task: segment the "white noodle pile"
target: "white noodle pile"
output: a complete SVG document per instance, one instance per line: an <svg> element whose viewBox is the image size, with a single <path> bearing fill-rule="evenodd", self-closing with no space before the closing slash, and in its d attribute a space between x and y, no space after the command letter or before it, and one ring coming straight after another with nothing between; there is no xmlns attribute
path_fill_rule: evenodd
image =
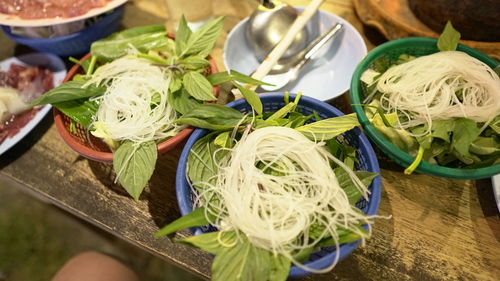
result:
<svg viewBox="0 0 500 281"><path fill-rule="evenodd" d="M348 172L366 199L369 192L352 171L328 152L323 143L315 143L296 130L285 127L264 127L248 134L248 130L227 156L219 162L220 169L217 176L216 184L202 183L205 189L198 199L218 218L213 224L221 230L240 230L256 246L288 257L296 265L306 270L314 272L327 272L338 262L338 253L334 263L327 268L319 271L308 268L293 259L290 252L310 247L326 236L331 235L337 241L338 237L337 228L342 227L360 234L363 239L368 236L354 226L361 224L371 224L371 218L349 204L347 195L340 186L330 164L331 160L340 165ZM312 240L309 236L311 225L318 223L326 227L318 240ZM271 175L263 172L268 167L280 175ZM220 200L206 200L215 193ZM256 166L259 162L264 163L266 168L262 169Z"/></svg>
<svg viewBox="0 0 500 281"><path fill-rule="evenodd" d="M497 74L484 63L463 52L455 51L447 51L420 57L405 63L391 67L378 79L377 90L383 93L380 99L383 108L387 113L397 112L406 118L400 119L400 128L407 128L423 124L428 124L430 129L433 120L448 119L459 117L465 117L480 122L488 122L500 113L500 80ZM457 93L462 96L461 100L457 97Z"/></svg>
<svg viewBox="0 0 500 281"><path fill-rule="evenodd" d="M176 111L166 102L171 78L169 71L152 65L146 60L127 56L99 67L92 77L84 86L94 84L107 86L106 92L100 97L101 103L97 113L97 121L103 124L111 138L115 140L128 140L139 142L162 139L177 134L183 127L171 123L177 118Z"/></svg>

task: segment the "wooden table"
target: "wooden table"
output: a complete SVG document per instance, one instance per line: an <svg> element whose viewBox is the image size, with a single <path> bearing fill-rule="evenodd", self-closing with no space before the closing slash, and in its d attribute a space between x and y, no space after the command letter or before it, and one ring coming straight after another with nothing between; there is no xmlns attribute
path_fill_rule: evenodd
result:
<svg viewBox="0 0 500 281"><path fill-rule="evenodd" d="M379 214L393 218L376 220L373 230L373 236L364 248L358 248L332 271L322 275L311 275L300 280L500 280L500 222L489 180L477 181L450 180L423 175L404 176L399 169L381 161L383 190ZM173 243L167 238L156 239L152 236L159 228L180 216L175 197L174 173L181 147L160 158L150 183L138 202L133 201L120 186L113 184L114 175L110 166L84 159L65 145L59 136L49 114L32 133L0 158L0 176L26 190L140 247L205 278L209 278L211 257L203 252ZM167 15L162 0L138 0L128 4L123 25L129 26L164 22ZM327 0L321 9L335 13L351 22L365 37L369 49L380 42L380 36L363 26L355 14L351 1ZM252 12L251 3L234 0L215 0L213 4L217 14L226 14L225 31ZM0 59L12 56L15 50L12 42L0 34ZM219 41L213 55L222 69L222 47L226 33ZM307 1L288 1L294 5L304 5ZM177 234L180 238L190 234L186 230ZM342 104L346 100L345 96L335 102Z"/></svg>

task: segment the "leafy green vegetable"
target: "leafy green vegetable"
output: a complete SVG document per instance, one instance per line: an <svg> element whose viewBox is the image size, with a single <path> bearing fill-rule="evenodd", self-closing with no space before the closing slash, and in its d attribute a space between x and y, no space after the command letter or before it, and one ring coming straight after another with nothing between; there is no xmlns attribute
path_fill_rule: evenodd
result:
<svg viewBox="0 0 500 281"><path fill-rule="evenodd" d="M142 191L149 180L154 170L157 157L157 149L155 141L150 141L142 143L135 143L131 141L124 141L114 153L113 158L113 165L114 169L117 173L118 178L120 182L130 195L137 201Z"/></svg>
<svg viewBox="0 0 500 281"><path fill-rule="evenodd" d="M349 203L354 205L363 197L359 190L353 182L350 177L344 169L340 167L336 167L334 171L340 186L344 189L349 199ZM375 173L364 171L354 171L357 176L367 188L371 183L379 174Z"/></svg>
<svg viewBox="0 0 500 281"><path fill-rule="evenodd" d="M458 152L463 155L469 155L469 148L472 142L479 136L480 130L477 126L476 122L472 120L464 118L459 118L455 120L455 125L453 131L453 138L451 146Z"/></svg>
<svg viewBox="0 0 500 281"><path fill-rule="evenodd" d="M337 241L339 244L350 243L357 241L361 238L359 234L356 233L346 229L341 228L337 230L337 231L339 235L338 241ZM335 241L332 237L323 240L319 243L318 244L319 247L335 245ZM367 233L367 231L360 225L358 225L358 229L363 233Z"/></svg>
<svg viewBox="0 0 500 281"><path fill-rule="evenodd" d="M217 173L218 169L215 160L220 160L224 156L224 152L215 155L215 159L212 156L218 147L215 145L214 140L216 136L214 134L210 134L205 136L198 141L194 144L188 157L187 167L188 172L188 176L194 186L201 189L202 191L203 187L200 183L207 181L207 182L212 183L214 182L214 177Z"/></svg>
<svg viewBox="0 0 500 281"><path fill-rule="evenodd" d="M229 131L225 131L227 132L223 132L218 135L217 136L214 141L214 144L221 147L232 147L233 141L231 137L231 132Z"/></svg>
<svg viewBox="0 0 500 281"><path fill-rule="evenodd" d="M213 130L228 130L233 128L239 124L245 117L242 113L232 108L227 107L222 105L214 104L200 104L189 112L185 114L180 118L176 120L176 123L189 125L194 126L201 128Z"/></svg>
<svg viewBox="0 0 500 281"><path fill-rule="evenodd" d="M234 231L229 231L225 232L215 232L189 237L178 241L188 245L194 246L216 255L212 265L212 280L217 281L236 280L271 280L273 281L286 280L290 265L290 261L281 255L275 255L265 250L253 246L244 236L240 236L241 241L237 241L238 237ZM222 245L219 241L223 241Z"/></svg>
<svg viewBox="0 0 500 281"><path fill-rule="evenodd" d="M454 130L455 122L454 120L434 120L432 124L432 137L441 139L448 143L452 142L451 141L451 134Z"/></svg>
<svg viewBox="0 0 500 281"><path fill-rule="evenodd" d="M100 95L104 93L106 89L103 87L96 87L95 85L91 85L85 88L81 87L86 83L79 81L68 81L38 97L31 104L31 106L35 106L45 104L50 104L73 100L78 99L91 97Z"/></svg>
<svg viewBox="0 0 500 281"><path fill-rule="evenodd" d="M211 232L185 238L181 239L176 239L175 241L185 244L189 246L193 246L201 249L209 253L213 254L217 254L221 251L223 251L219 242L219 239L225 243L223 244L228 244L233 243L236 238L236 233L233 231L226 232Z"/></svg>
<svg viewBox="0 0 500 281"><path fill-rule="evenodd" d="M404 173L410 173L415 170L422 161L453 168L475 168L491 166L498 162L498 143L500 139L500 115L494 117L490 123L478 122L471 119L463 118L444 119L432 120L430 131L427 126L422 125L411 127L404 130L393 127L399 120L403 122L412 117L403 112L399 114L395 112L388 113L380 112L380 98L383 93L377 92L377 88L363 87L365 94L374 94L370 104L363 105L367 114L375 128L387 138L396 146L411 155L415 156L414 160ZM454 29L449 21L438 40L437 47L442 51L452 51L456 49L460 39L460 33ZM384 57L378 62L370 67L380 72L380 75L393 65L404 63L415 58L406 54L401 54L397 61L390 61ZM459 100L464 97L460 90L454 93ZM383 114L387 120L383 120Z"/></svg>
<svg viewBox="0 0 500 281"><path fill-rule="evenodd" d="M167 96L168 100L168 103L178 112L182 114L186 114L194 108L201 104L200 103L200 102L187 93L186 89L179 89L178 91L172 92Z"/></svg>
<svg viewBox="0 0 500 281"><path fill-rule="evenodd" d="M440 51L452 51L456 50L459 41L461 36L459 32L453 28L453 27L450 21L448 21L445 27L438 40L437 46Z"/></svg>
<svg viewBox="0 0 500 281"><path fill-rule="evenodd" d="M236 81L247 84L256 85L268 85L273 86L272 84L266 83L262 81L254 79L241 73L234 70L230 70L230 71L221 72L210 74L207 78L212 85L218 85L223 83L232 81Z"/></svg>
<svg viewBox="0 0 500 281"><path fill-rule="evenodd" d="M184 216L183 216L171 223L159 230L155 235L155 237L161 237L175 232L182 229L193 227L202 226L206 225L210 223L205 215L205 208L201 207L194 210L190 213Z"/></svg>
<svg viewBox="0 0 500 281"><path fill-rule="evenodd" d="M316 122L312 123L296 128L300 132L309 138L313 140L325 140L330 139L339 135L344 132L349 130L359 125L356 115L353 113L347 115L326 119Z"/></svg>
<svg viewBox="0 0 500 281"><path fill-rule="evenodd" d="M91 46L91 50L90 51L92 55L97 57L99 61L111 61L127 54L127 52L131 45L142 52L153 49L159 48L167 45L169 40L166 36L166 31L164 25L153 25L149 26L144 26L131 28L115 33L108 37L94 42Z"/></svg>
<svg viewBox="0 0 500 281"><path fill-rule="evenodd" d="M246 100L252 107L258 115L262 115L263 109L262 103L258 95L253 91L233 81L233 85L237 87L239 89L243 96Z"/></svg>
<svg viewBox="0 0 500 281"><path fill-rule="evenodd" d="M191 56L186 58L179 61L179 66L185 69L192 70L205 70L203 69L210 65L210 62L206 59L200 56Z"/></svg>
<svg viewBox="0 0 500 281"><path fill-rule="evenodd" d="M212 86L205 77L201 74L193 71L190 71L183 75L183 84L188 93L193 97L199 100L206 101L216 100L217 99L213 94L213 90Z"/></svg>
<svg viewBox="0 0 500 281"><path fill-rule="evenodd" d="M277 119L282 118L291 113L291 111L295 109L296 108L296 104L292 102L287 104L275 112L265 120L268 121Z"/></svg>
<svg viewBox="0 0 500 281"><path fill-rule="evenodd" d="M217 281L236 280L234 281L255 280L270 280L275 281L286 280L289 270L290 264L289 260L280 255L274 255L266 250L255 247L248 240L243 238L243 241L230 248L222 248L225 250L217 253L212 265L212 280Z"/></svg>
<svg viewBox="0 0 500 281"><path fill-rule="evenodd" d="M184 16L182 14L176 34L175 47L176 54L180 56L182 53L182 51L186 49L186 46L190 37L192 33L191 29L188 27L187 22Z"/></svg>
<svg viewBox="0 0 500 281"><path fill-rule="evenodd" d="M179 57L192 54L197 54L205 58L213 48L218 37L222 29L223 25L223 17L218 17L191 34L189 36L185 44L182 44L182 50L179 55Z"/></svg>
<svg viewBox="0 0 500 281"><path fill-rule="evenodd" d="M493 137L477 137L472 143L470 147L469 151L479 155L487 155L500 152L500 143L496 141Z"/></svg>
<svg viewBox="0 0 500 281"><path fill-rule="evenodd" d="M83 126L84 128L89 129L91 124L94 122L94 116L95 116L100 105L95 101L90 101L87 99L76 99L78 100L73 100L62 102L52 104L56 108L76 122Z"/></svg>

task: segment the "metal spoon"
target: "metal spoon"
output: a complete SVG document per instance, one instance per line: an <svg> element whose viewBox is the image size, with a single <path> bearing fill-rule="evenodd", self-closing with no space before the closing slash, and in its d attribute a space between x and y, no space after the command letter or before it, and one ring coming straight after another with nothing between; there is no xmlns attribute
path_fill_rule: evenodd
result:
<svg viewBox="0 0 500 281"><path fill-rule="evenodd" d="M262 85L257 88L257 92L268 91L275 91L280 89L297 78L304 65L316 56L319 50L330 40L338 35L343 28L343 24L338 23L332 27L317 38L308 45L307 48L295 56L288 60L280 60L276 66L269 73L262 81L275 85L273 86Z"/></svg>
<svg viewBox="0 0 500 281"><path fill-rule="evenodd" d="M297 10L289 5L278 2L274 4L274 1L264 0L257 10L250 16L246 29L246 37L255 54L259 61L262 61L269 53L280 41L298 16ZM285 58L292 56L304 49L307 43L308 36L306 28L297 34L294 40L282 57Z"/></svg>

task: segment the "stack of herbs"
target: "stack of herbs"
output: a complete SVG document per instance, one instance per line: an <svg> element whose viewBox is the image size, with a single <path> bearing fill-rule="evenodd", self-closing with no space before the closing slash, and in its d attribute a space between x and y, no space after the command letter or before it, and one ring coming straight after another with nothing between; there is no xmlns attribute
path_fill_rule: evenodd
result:
<svg viewBox="0 0 500 281"><path fill-rule="evenodd" d="M216 188L217 174L224 169L225 158L230 157L231 151L241 139L243 135L265 128L288 127L301 133L312 142L321 143L331 155L343 162L344 169L334 162L329 163L340 186L347 196L349 203L356 212L363 213L354 206L364 196L344 167L350 169L366 188L378 174L357 169L359 162L356 149L346 142L342 134L359 125L354 114L320 120L316 112L305 116L298 107L300 94L293 101L289 101L288 92L284 97L286 105L274 112L263 112L263 106L258 96L252 91L242 88L245 98L254 110L254 114L246 115L235 109L218 105L202 105L180 118L178 122L211 130L208 134L197 140L190 150L187 162L179 165L186 165L188 180L199 200L193 211L164 227L155 235L159 237L170 234L182 229L212 224L225 225L224 221L230 217L224 207L224 199L209 191L208 187ZM306 235L308 241L315 241L307 248L283 254L256 246L244 231L226 226L216 231L176 240L184 244L199 248L215 255L212 265L212 280L287 280L292 262L299 265L307 262L311 254L320 247L334 246L367 238L370 234L362 227L367 221L359 221L354 225L337 227L335 235L325 234L326 224L331 224L333 217L325 217L326 222L321 223L317 221L303 229L301 235ZM282 177L288 176L287 171L279 166L269 169L262 162L253 163L266 174ZM294 186L282 187L293 190ZM271 214L267 213L260 216L266 217ZM258 190L267 188L261 185ZM247 224L252 225L250 217ZM269 236L278 235L270 232Z"/></svg>
<svg viewBox="0 0 500 281"><path fill-rule="evenodd" d="M45 104L50 104L72 119L70 131L75 128L73 122L77 123L95 136L101 138L113 152L113 167L121 184L133 198L137 200L154 171L157 155L157 144L176 134L186 126L177 124L176 119L189 112L204 102L215 101L213 86L229 81L239 81L250 83L259 82L236 72L227 72L206 76L210 63L206 58L213 48L223 25L223 17L216 18L195 32L191 31L183 17L180 22L175 39L168 38L166 28L160 25L137 27L118 32L104 39L94 42L91 47L91 58L82 62L72 59L76 63L80 65L84 73L75 75L73 79L46 93L32 103L33 106ZM107 71L100 71L101 68L109 68L118 62L124 62L119 65L125 65L130 62L139 63L161 73L166 88L165 95L160 95L160 90L153 89L148 93L138 93L145 89L139 85L136 89L130 89L130 100L122 101L126 98L124 93L111 93L113 84L121 78L112 77L93 83L97 75L105 76ZM174 114L172 118L163 124L158 124L157 120L150 120L154 129L152 133L155 137L137 135L116 139L110 132L114 129L99 119L97 115L107 117L111 114L101 107L106 96L112 94L118 102L128 103L120 110L111 113L118 124L123 123L124 127L126 118L148 118L161 106L169 109ZM150 102L146 106L151 112L139 117L136 112L128 112L128 107L132 108L145 100ZM118 74L128 75L137 69L117 69ZM138 73L138 78L146 80L150 78ZM167 137L156 137L158 135Z"/></svg>
<svg viewBox="0 0 500 281"><path fill-rule="evenodd" d="M415 157L413 162L405 171L406 175L412 173L422 161L447 167L473 169L500 165L500 115L498 111L490 112L486 109L485 113L490 114L488 121L484 122L475 121L464 113L462 117L444 118L439 116L433 117L429 114L431 120L419 125L403 128L401 124L408 121L415 114L410 110L397 110L387 111L383 109L389 105L387 97L381 97L391 93L383 93L378 89L379 80L390 68L414 61L417 57L407 54L401 54L396 61L390 61L384 57L380 58L373 63L372 67L364 72L361 79L365 84L363 88L366 98L364 106L366 115L377 130L385 136L393 144L404 151ZM460 33L448 22L438 40L437 45L440 53L455 52L460 38ZM449 110L454 106L464 106L466 99L471 99L472 95L465 97L462 88L452 94L453 102L449 102ZM451 67L447 71L451 77L443 83L454 83L459 72ZM443 89L429 104L429 107L439 103L438 99L448 94ZM474 97L477 106L489 106L481 97ZM500 76L500 64L494 69L485 69ZM470 77L459 77L460 81L464 84L474 84L466 79ZM497 76L492 78L496 78L496 91L500 91L500 83ZM395 81L395 85L401 84L399 76ZM431 84L430 81L423 81L432 87L438 83ZM408 75L417 76L417 72ZM435 65L440 62L434 61Z"/></svg>

